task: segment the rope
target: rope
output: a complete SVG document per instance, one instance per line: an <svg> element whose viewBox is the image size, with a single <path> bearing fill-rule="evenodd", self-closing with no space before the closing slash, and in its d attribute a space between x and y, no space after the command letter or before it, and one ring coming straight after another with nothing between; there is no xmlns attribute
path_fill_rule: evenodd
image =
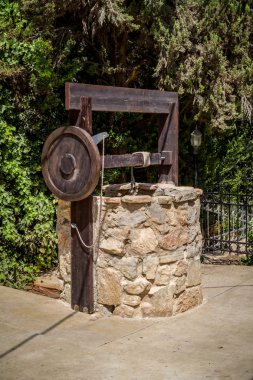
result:
<svg viewBox="0 0 253 380"><path fill-rule="evenodd" d="M137 167L146 167L150 166L151 161L150 158L150 152L141 151L140 152L136 152L132 153L134 155L138 154L142 154L143 160L143 165Z"/></svg>

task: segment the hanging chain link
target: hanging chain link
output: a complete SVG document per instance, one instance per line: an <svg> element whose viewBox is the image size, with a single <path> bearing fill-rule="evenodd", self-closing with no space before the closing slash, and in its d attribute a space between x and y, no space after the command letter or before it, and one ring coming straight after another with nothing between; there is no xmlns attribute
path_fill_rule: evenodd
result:
<svg viewBox="0 0 253 380"><path fill-rule="evenodd" d="M105 137L103 137L102 144L102 162L100 175L101 177L101 183L99 200L98 211L98 226L94 232L94 236L92 245L87 245L83 240L78 227L75 223L71 223L71 228L75 229L80 243L83 248L90 249L94 248L97 244L99 239L99 234L101 226L102 216L103 195L104 174L104 164L105 158L104 160L105 154ZM84 252L88 255L90 255L91 254Z"/></svg>

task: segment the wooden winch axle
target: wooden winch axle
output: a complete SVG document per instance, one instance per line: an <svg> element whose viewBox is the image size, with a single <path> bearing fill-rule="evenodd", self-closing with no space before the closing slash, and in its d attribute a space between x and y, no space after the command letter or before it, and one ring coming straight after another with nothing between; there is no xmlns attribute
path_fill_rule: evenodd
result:
<svg viewBox="0 0 253 380"><path fill-rule="evenodd" d="M46 141L43 148L42 157L43 176L49 188L58 198L68 201L77 201L88 197L96 187L99 180L100 171L102 165L106 169L112 168L133 167L146 167L152 165L159 165L164 168L172 165L173 152L164 150L158 153L140 152L136 152L131 154L115 155L106 155L101 157L96 144L106 137L105 132L94 136L94 139L82 128L75 126L57 128L53 131Z"/></svg>
<svg viewBox="0 0 253 380"><path fill-rule="evenodd" d="M133 154L115 155L106 155L104 158L104 168L108 169L112 168L131 167L143 167L144 163L144 158L142 152L138 152ZM170 151L164 151L160 153L150 153L150 165L171 165L172 163L172 152Z"/></svg>

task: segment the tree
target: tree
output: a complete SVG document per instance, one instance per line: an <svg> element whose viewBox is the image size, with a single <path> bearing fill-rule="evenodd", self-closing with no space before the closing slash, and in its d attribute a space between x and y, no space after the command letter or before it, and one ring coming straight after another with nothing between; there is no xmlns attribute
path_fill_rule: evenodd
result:
<svg viewBox="0 0 253 380"><path fill-rule="evenodd" d="M47 190L41 177L40 156L43 142L52 129L65 118L61 96L65 79L72 80L79 67L75 60L69 59L70 45L69 41L61 52L58 61L54 61L54 48L52 42L45 36L34 28L24 14L21 1L3 1L0 13L0 67L1 89L0 96L1 100L0 119L0 226L0 281L18 286L22 285L24 281L31 279L32 274L52 266L57 260L55 225L55 209L54 200ZM60 58L62 63L66 60L66 65L60 65Z"/></svg>
<svg viewBox="0 0 253 380"><path fill-rule="evenodd" d="M181 174L187 173L187 164L191 160L189 149L189 135L196 125L201 129L204 135L204 144L200 152L200 161L205 163L201 175L202 185L220 180L218 173L222 173L224 180L231 181L231 160L227 160L235 154L232 145L236 150L240 140L242 144L241 149L243 153L243 140L240 136L250 136L249 118L245 119L244 114L250 114L253 110L245 110L243 103L252 101L253 87L253 73L252 46L251 42L253 37L253 1L229 0L225 1L215 0L206 1L200 0L187 0L178 2L175 11L173 20L163 16L157 22L158 26L155 35L157 45L159 49L159 57L155 71L159 87L164 89L178 91L180 95L181 137ZM249 156L245 153L245 157L240 156L247 168L251 166ZM188 183L190 179L186 174L185 178ZM240 169L240 162L234 170ZM226 143L232 138L234 143ZM236 174L237 184L240 176ZM221 164L225 169L220 171Z"/></svg>
<svg viewBox="0 0 253 380"><path fill-rule="evenodd" d="M56 261L55 210L56 202L45 186L41 174L40 156L43 143L52 130L68 121L64 106L64 82L71 81L141 88L154 88L180 92L180 175L182 184L192 184L190 134L197 124L205 137L200 152L201 167L200 178L202 186L222 179L235 185L240 185L249 174L252 152L252 128L249 121L252 117L253 62L252 58L253 0L141 0L68 0L63 2L59 0L2 0L0 10L0 105L0 143L1 147L0 182L1 222L0 226L2 281L7 281L6 272L12 273L10 281L15 282L17 270L24 273L33 265L35 272L49 267ZM96 114L94 120L97 131L105 130L110 133L107 142L107 153L123 153L142 149L156 151L157 119L148 120L144 115L115 114ZM106 175L109 182L129 180L129 172L111 171ZM138 180L155 181L154 171L140 171L137 175ZM236 173L231 181L231 170ZM143 143L143 135L148 136Z"/></svg>

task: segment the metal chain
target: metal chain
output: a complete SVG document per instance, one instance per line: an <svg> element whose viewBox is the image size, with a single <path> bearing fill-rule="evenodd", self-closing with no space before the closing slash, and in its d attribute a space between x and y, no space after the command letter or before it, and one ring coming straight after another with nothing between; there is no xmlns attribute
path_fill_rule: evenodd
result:
<svg viewBox="0 0 253 380"><path fill-rule="evenodd" d="M100 176L101 176L101 183L99 200L98 213L98 225L94 233L93 243L91 245L87 245L83 240L77 225L75 223L71 223L71 227L76 230L78 238L80 243L83 248L90 249L94 248L98 244L99 240L100 230L102 223L102 217L103 195L104 174L105 152L105 135L102 140L102 160ZM136 188L136 184L134 174L133 167L131 167L131 185L130 194L133 194ZM98 258L98 249L96 257L93 257L93 262L94 260L95 264ZM114 235L111 236L115 238L116 239L118 239L118 237ZM87 255L91 255L90 254L84 251Z"/></svg>
<svg viewBox="0 0 253 380"><path fill-rule="evenodd" d="M102 144L102 162L100 175L101 177L101 182L100 193L98 211L98 227L94 234L96 238L93 238L93 242L91 245L87 245L83 240L80 233L78 226L74 223L71 223L71 227L76 230L79 241L82 247L87 249L91 249L95 247L98 241L99 237L99 233L101 225L102 217L103 194L104 173L104 169L105 145L105 137L103 137ZM89 254L85 252L88 256Z"/></svg>

